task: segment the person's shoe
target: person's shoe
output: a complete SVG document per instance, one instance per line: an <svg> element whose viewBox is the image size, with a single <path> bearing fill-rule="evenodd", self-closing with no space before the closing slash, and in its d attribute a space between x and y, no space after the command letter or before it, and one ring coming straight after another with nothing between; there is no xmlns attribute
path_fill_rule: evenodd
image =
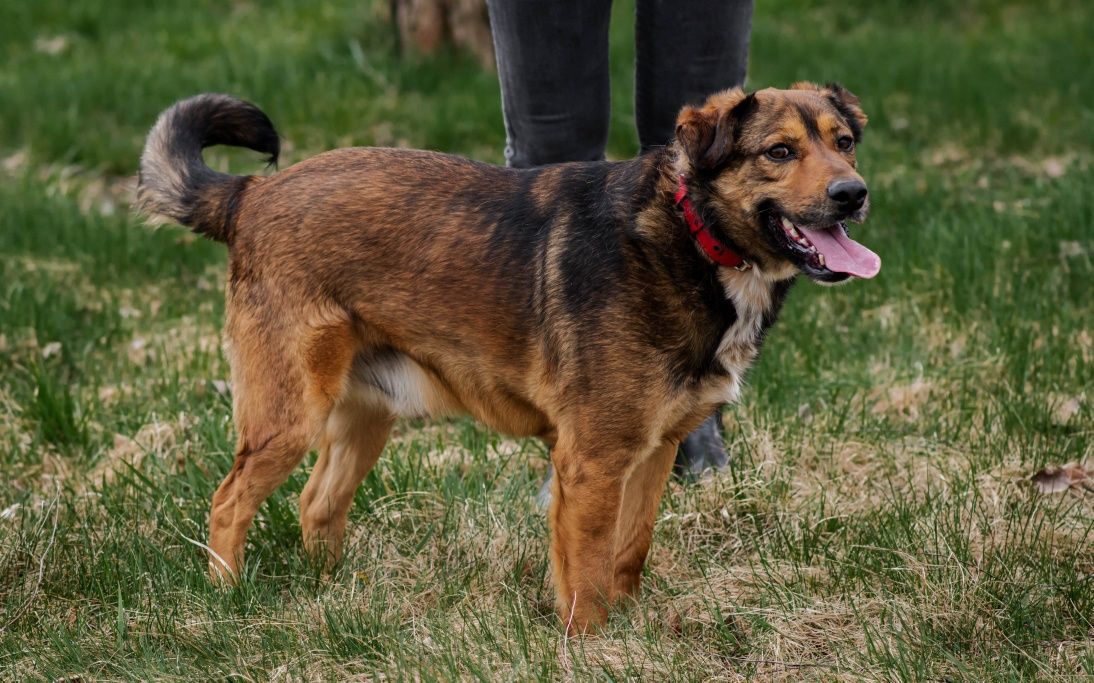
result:
<svg viewBox="0 0 1094 683"><path fill-rule="evenodd" d="M723 469L729 464L729 457L724 444L724 434L719 410L709 417L680 444L674 466L674 473L683 480L690 482L698 481L707 471L718 471Z"/></svg>
<svg viewBox="0 0 1094 683"><path fill-rule="evenodd" d="M721 420L721 411L717 410L708 418L680 444L673 469L676 476L687 482L697 481L707 472L723 470L729 463L729 457L724 445L724 432ZM553 466L549 465L547 475L536 496L536 503L543 508L547 508L551 500L551 482L553 475Z"/></svg>

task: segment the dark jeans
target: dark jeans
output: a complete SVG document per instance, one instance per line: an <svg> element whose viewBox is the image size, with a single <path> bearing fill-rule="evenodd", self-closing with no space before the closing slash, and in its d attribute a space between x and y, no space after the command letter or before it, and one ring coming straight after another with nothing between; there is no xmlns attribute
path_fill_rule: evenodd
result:
<svg viewBox="0 0 1094 683"><path fill-rule="evenodd" d="M608 133L610 107L609 56L609 25L612 0L488 0L499 73L507 138L505 157L511 167L529 167L552 163L603 159ZM635 91L636 122L642 151L669 143L674 133L676 116L683 105L700 101L715 91L743 84L746 72L753 0L637 0L635 36L636 46ZM719 469L727 463L718 411L683 442L676 464L677 472L693 479L709 468Z"/></svg>
<svg viewBox="0 0 1094 683"><path fill-rule="evenodd" d="M510 166L526 167L559 162L603 159L608 132L610 99L608 34L611 0L488 0L497 58L507 136L506 159ZM677 115L683 105L699 101L715 91L743 84L746 72L753 0L637 0L635 33L636 49L635 83L637 128L642 151L671 141Z"/></svg>

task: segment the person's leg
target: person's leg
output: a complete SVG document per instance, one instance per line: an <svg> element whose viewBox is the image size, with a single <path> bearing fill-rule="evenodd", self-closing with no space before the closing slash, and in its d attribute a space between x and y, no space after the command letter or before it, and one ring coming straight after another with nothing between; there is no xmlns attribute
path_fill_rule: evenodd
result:
<svg viewBox="0 0 1094 683"><path fill-rule="evenodd" d="M697 102L716 91L743 85L747 69L753 0L638 0L636 8L636 67L635 100L637 127L642 150L668 144L674 133L676 116L685 104Z"/></svg>
<svg viewBox="0 0 1094 683"><path fill-rule="evenodd" d="M488 0L502 95L502 104L507 134L506 163L514 167L529 167L552 163L603 159L608 134L610 95L608 56L608 34L611 0Z"/></svg>
<svg viewBox="0 0 1094 683"><path fill-rule="evenodd" d="M642 151L668 144L674 134L675 120L683 105L699 101L719 90L743 85L747 68L753 0L638 0L636 8L636 121ZM728 463L719 409L681 443L675 466L678 475L693 479L709 469L720 469Z"/></svg>

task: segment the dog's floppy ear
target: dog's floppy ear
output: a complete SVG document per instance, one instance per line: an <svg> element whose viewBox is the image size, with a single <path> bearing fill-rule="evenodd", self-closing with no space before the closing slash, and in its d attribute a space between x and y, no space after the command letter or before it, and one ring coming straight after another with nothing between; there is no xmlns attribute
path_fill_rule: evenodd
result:
<svg viewBox="0 0 1094 683"><path fill-rule="evenodd" d="M829 83L822 91L846 120L852 131L853 136L857 142L862 137L862 131L869 119L861 107L859 98L838 83Z"/></svg>
<svg viewBox="0 0 1094 683"><path fill-rule="evenodd" d="M675 137L694 168L709 171L724 162L732 149L736 133L747 116L756 106L755 94L745 94L739 87L712 96L700 107L685 106L678 117Z"/></svg>
<svg viewBox="0 0 1094 683"><path fill-rule="evenodd" d="M827 98L847 122L856 141L860 139L868 118L861 107L859 98L838 83L829 83L822 87L807 81L800 81L791 85L791 90L810 90L815 91Z"/></svg>

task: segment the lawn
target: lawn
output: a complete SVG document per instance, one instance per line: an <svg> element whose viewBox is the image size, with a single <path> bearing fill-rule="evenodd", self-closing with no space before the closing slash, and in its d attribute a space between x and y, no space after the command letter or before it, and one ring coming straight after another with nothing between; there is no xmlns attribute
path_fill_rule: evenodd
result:
<svg viewBox="0 0 1094 683"><path fill-rule="evenodd" d="M230 465L234 443L226 362L220 350L224 249L175 228L147 229L128 209L142 139L160 109L199 91L228 91L261 104L285 137L283 165L343 145L406 145L500 161L503 138L497 81L465 54L399 59L381 1L156 3L131 0L17 0L0 6L0 679L620 679L1074 680L1094 678L1094 491L1080 486L1047 494L1029 482L1041 468L1072 462L1094 469L1094 46L1094 9L1079 1L769 0L755 12L750 86L838 80L860 96L871 119L859 158L874 201L871 220L855 234L885 262L879 278L836 289L798 285L754 370L742 402L724 411L733 469L693 485L672 482L663 503L639 606L616 614L600 637L565 640L552 608L545 516L532 500L548 462L540 442L512 440L466 420L405 422L356 496L345 562L325 575L303 555L295 507L310 461L262 508L249 541L247 575L236 589L210 585L202 549L210 496ZM612 157L633 155L632 5L615 7ZM255 154L214 151L210 163L240 173L260 171Z"/></svg>

